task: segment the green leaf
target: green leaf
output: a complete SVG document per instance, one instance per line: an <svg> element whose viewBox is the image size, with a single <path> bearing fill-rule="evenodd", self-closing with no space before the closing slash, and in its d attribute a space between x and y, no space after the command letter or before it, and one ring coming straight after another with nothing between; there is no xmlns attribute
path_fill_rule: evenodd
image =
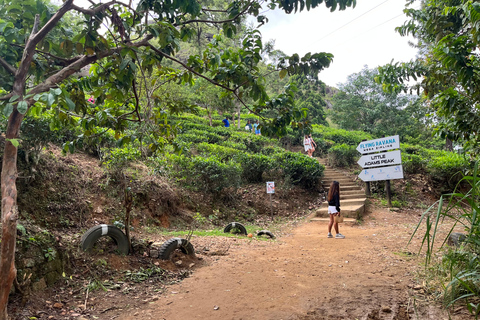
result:
<svg viewBox="0 0 480 320"><path fill-rule="evenodd" d="M55 101L55 97L51 92L47 94L47 106L50 107Z"/></svg>
<svg viewBox="0 0 480 320"><path fill-rule="evenodd" d="M279 75L280 79L286 78L284 77L287 75L287 71L286 69L282 69L279 73Z"/></svg>
<svg viewBox="0 0 480 320"><path fill-rule="evenodd" d="M75 104L70 98L66 97L65 96L65 100L68 107L70 111L76 110L75 109Z"/></svg>
<svg viewBox="0 0 480 320"><path fill-rule="evenodd" d="M7 117L11 116L10 115L13 111L13 105L11 103L7 103L5 107L3 109L3 114Z"/></svg>
<svg viewBox="0 0 480 320"><path fill-rule="evenodd" d="M21 114L25 114L28 110L28 103L25 101L20 101L17 106L18 113L19 111Z"/></svg>
<svg viewBox="0 0 480 320"><path fill-rule="evenodd" d="M17 139L8 139L8 138L4 140L11 142L14 147L17 148L19 145L19 140Z"/></svg>
<svg viewBox="0 0 480 320"><path fill-rule="evenodd" d="M13 102L17 100L19 100L17 99L21 96L18 95L14 95L10 98L9 102Z"/></svg>
<svg viewBox="0 0 480 320"><path fill-rule="evenodd" d="M76 43L75 47L78 54L82 54L83 52L83 45L80 43Z"/></svg>
<svg viewBox="0 0 480 320"><path fill-rule="evenodd" d="M51 89L50 92L51 92L55 95L57 96L61 94L62 92L63 91L59 88L54 88L56 89Z"/></svg>

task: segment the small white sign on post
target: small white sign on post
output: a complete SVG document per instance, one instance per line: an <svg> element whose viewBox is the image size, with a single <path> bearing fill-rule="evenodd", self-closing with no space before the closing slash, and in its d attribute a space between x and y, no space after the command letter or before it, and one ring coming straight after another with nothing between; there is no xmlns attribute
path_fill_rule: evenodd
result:
<svg viewBox="0 0 480 320"><path fill-rule="evenodd" d="M402 163L401 154L400 150L395 150L395 151L365 155L360 158L357 163L363 168L369 168L383 166L393 165L397 165Z"/></svg>
<svg viewBox="0 0 480 320"><path fill-rule="evenodd" d="M364 154L385 151L395 149L400 149L400 142L399 137L397 134L396 136L392 136L378 139L360 142L356 149L358 151L362 154Z"/></svg>
<svg viewBox="0 0 480 320"><path fill-rule="evenodd" d="M361 173L357 176L364 181L368 182L369 181L379 181L383 180L402 179L404 178L403 173L403 169L402 165L397 165L399 166L381 167L383 168L363 169Z"/></svg>
<svg viewBox="0 0 480 320"><path fill-rule="evenodd" d="M266 182L267 194L271 194L275 193L275 187L274 182Z"/></svg>

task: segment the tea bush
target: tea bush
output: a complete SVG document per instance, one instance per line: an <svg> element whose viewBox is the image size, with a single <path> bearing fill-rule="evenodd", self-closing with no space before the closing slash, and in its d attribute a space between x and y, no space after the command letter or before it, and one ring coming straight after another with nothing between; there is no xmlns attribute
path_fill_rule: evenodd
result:
<svg viewBox="0 0 480 320"><path fill-rule="evenodd" d="M411 174L421 173L425 173L426 167L427 162L422 156L415 154L402 153L402 161L403 169L404 173Z"/></svg>
<svg viewBox="0 0 480 320"><path fill-rule="evenodd" d="M205 156L217 156L220 161L224 162L232 160L242 152L237 149L226 147L221 145L211 144L204 142L196 145L196 150L201 154Z"/></svg>
<svg viewBox="0 0 480 320"><path fill-rule="evenodd" d="M333 141L338 144L345 144L353 146L357 146L361 141L365 140L369 140L373 139L371 135L362 131L348 131L343 129L339 129L318 125L313 125L313 131L312 136L315 141L322 139L323 140L329 140Z"/></svg>
<svg viewBox="0 0 480 320"><path fill-rule="evenodd" d="M231 148L238 150L245 151L247 150L247 148L244 144L235 142L230 140L226 140L219 143L219 145L226 147Z"/></svg>
<svg viewBox="0 0 480 320"><path fill-rule="evenodd" d="M240 163L242 168L242 176L245 181L251 183L258 182L262 182L262 177L263 173L269 170L273 166L273 162L271 158L267 156L260 154L255 154L243 153L237 158Z"/></svg>
<svg viewBox="0 0 480 320"><path fill-rule="evenodd" d="M289 179L293 184L297 184L305 188L314 188L318 186L320 182L320 178L323 177L324 166L319 164L319 162L315 159L299 153L289 152L283 152L275 155L276 164L283 170L285 178Z"/></svg>
<svg viewBox="0 0 480 320"><path fill-rule="evenodd" d="M336 145L330 148L328 152L328 163L333 166L340 167L347 167L355 163L359 155L358 151L356 150L356 146L350 146L346 144L339 144L341 145Z"/></svg>
<svg viewBox="0 0 480 320"><path fill-rule="evenodd" d="M428 152L431 156L426 165L427 173L431 176L432 180L440 184L445 184L449 187L453 187L459 182L462 177L462 173L464 173L470 166L469 162L462 156L458 154L452 152L442 151L436 151L430 151Z"/></svg>
<svg viewBox="0 0 480 320"><path fill-rule="evenodd" d="M170 167L170 173L186 186L190 187L197 191L202 191L212 193L219 193L224 189L232 187L237 188L240 184L242 171L239 163L233 161L223 162L216 156L204 157L199 156L193 157L187 157L183 155L169 155L167 161Z"/></svg>
<svg viewBox="0 0 480 320"><path fill-rule="evenodd" d="M244 132L234 132L231 136L232 141L246 145L246 150L253 153L259 153L268 145L276 145L279 143L275 140L259 135L255 135L250 133Z"/></svg>

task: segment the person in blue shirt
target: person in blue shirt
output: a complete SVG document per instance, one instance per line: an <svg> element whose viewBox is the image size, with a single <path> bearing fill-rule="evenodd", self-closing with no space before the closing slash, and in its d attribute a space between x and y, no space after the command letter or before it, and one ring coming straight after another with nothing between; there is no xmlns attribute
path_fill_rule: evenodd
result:
<svg viewBox="0 0 480 320"><path fill-rule="evenodd" d="M259 124L259 120L256 120L255 124L252 126L254 126L255 134L257 135L261 135L261 133L260 129L258 129Z"/></svg>
<svg viewBox="0 0 480 320"><path fill-rule="evenodd" d="M224 117L226 118L221 121L223 122L225 127L229 127L230 126L229 122L228 117Z"/></svg>
<svg viewBox="0 0 480 320"><path fill-rule="evenodd" d="M252 130L252 125L250 120L248 120L246 126L245 125L245 130L251 132Z"/></svg>

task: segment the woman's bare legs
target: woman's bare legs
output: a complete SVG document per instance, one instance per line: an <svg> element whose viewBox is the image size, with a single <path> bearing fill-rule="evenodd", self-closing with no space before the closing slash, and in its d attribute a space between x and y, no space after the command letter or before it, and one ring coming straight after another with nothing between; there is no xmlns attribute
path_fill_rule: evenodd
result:
<svg viewBox="0 0 480 320"><path fill-rule="evenodd" d="M338 223L334 222L334 214L329 214L330 219L328 227L328 232L331 233L332 226L333 226L337 234L339 233Z"/></svg>

